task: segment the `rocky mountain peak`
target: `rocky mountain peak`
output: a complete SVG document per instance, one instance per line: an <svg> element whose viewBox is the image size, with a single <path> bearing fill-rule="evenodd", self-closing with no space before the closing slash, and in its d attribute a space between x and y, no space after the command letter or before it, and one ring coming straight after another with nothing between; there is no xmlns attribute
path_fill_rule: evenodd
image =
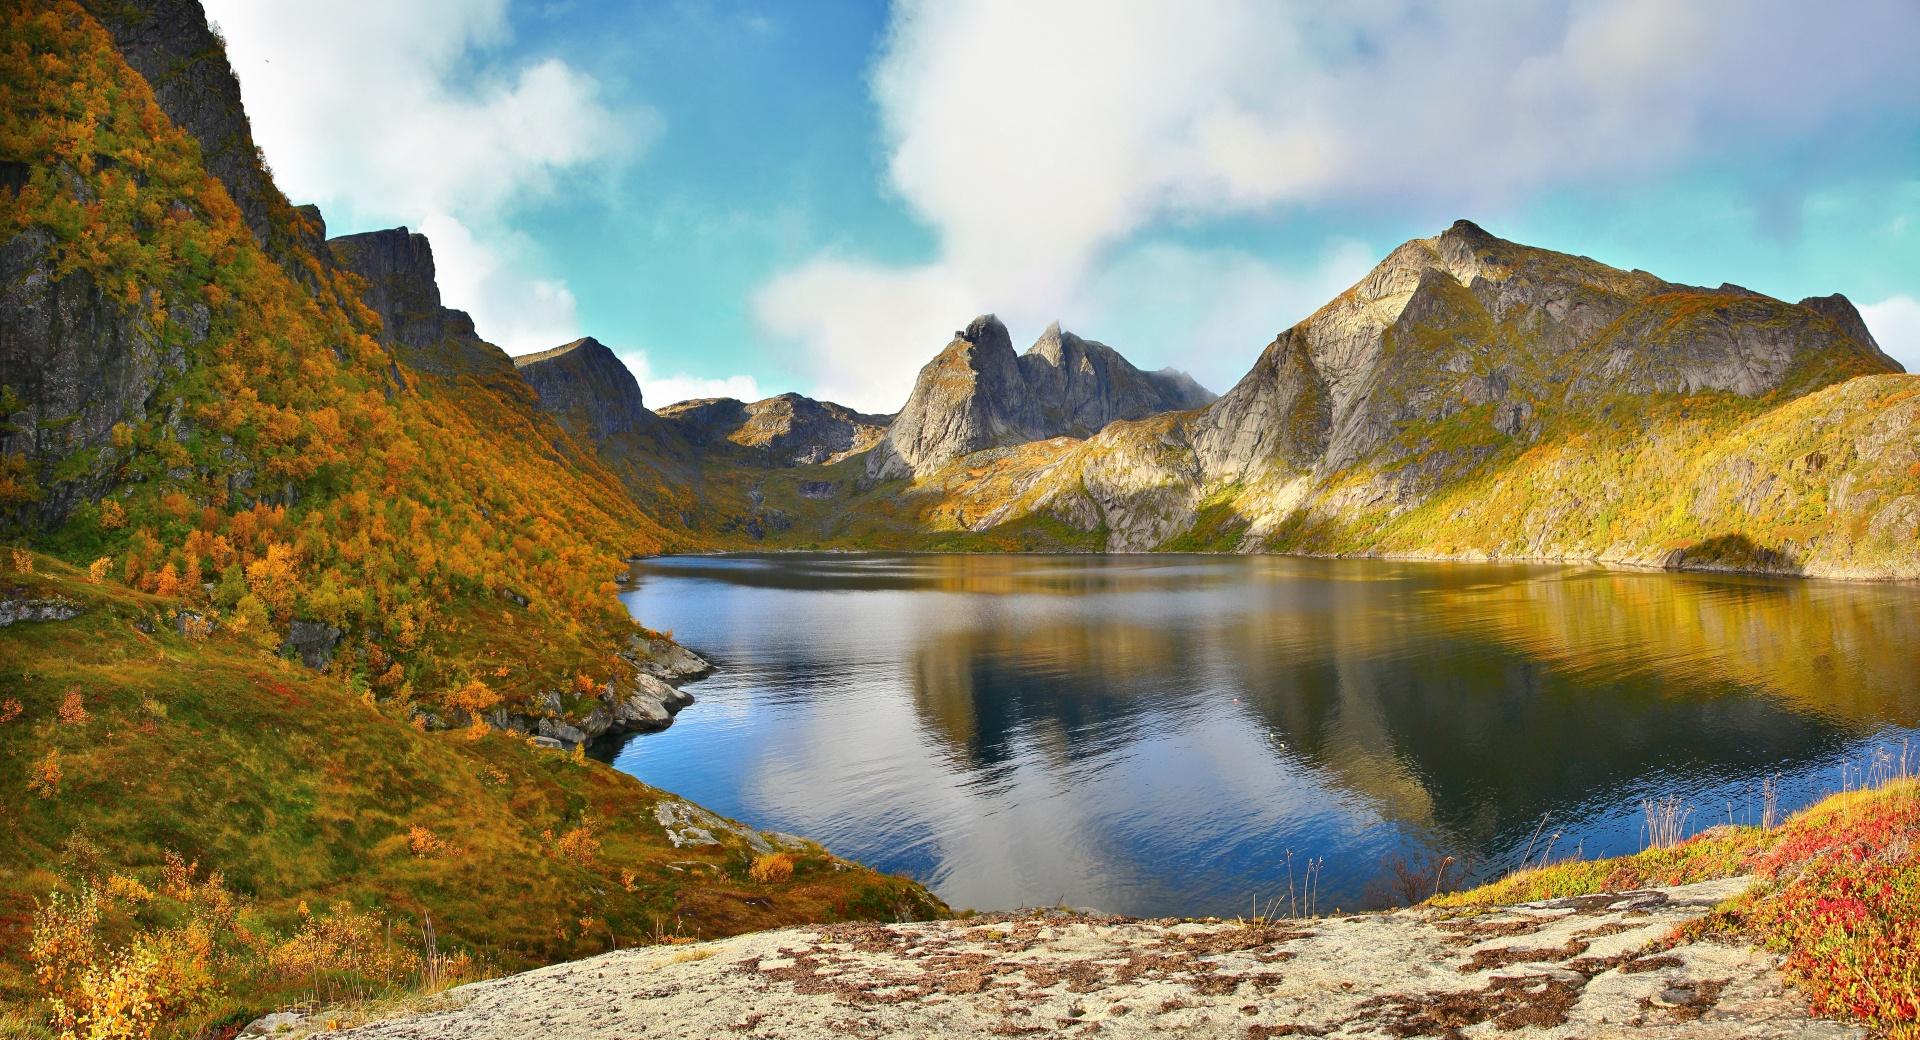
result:
<svg viewBox="0 0 1920 1040"><path fill-rule="evenodd" d="M541 406L572 431L595 440L651 429L659 420L644 407L641 389L631 372L609 348L590 335L542 352L513 358L514 367L539 396Z"/></svg>
<svg viewBox="0 0 1920 1040"><path fill-rule="evenodd" d="M1881 358L1896 371L1903 370L1899 363L1884 353L1849 298L1839 292L1826 296L1808 297L1799 301L1798 306L1814 312L1833 322L1844 333Z"/></svg>
<svg viewBox="0 0 1920 1040"><path fill-rule="evenodd" d="M440 375L508 372L512 366L505 352L479 338L469 314L442 306L431 245L426 236L401 227L340 236L324 242L333 262L365 280L364 302L382 318L381 337L402 363L415 370Z"/></svg>
<svg viewBox="0 0 1920 1040"><path fill-rule="evenodd" d="M969 324L940 355L922 369L910 398L869 459L869 475L881 479L910 476L976 451L1060 436L1088 437L1114 421L1204 405L1213 397L1183 374L1145 374L1109 346L1067 332L1054 321L1024 355L1014 356L1007 328L992 315L982 315Z"/></svg>
<svg viewBox="0 0 1920 1040"><path fill-rule="evenodd" d="M1375 455L1411 426L1445 420L1464 408L1487 407L1492 428L1509 436L1527 436L1537 410L1598 407L1615 395L1719 392L1756 397L1782 390L1801 392L1848 375L1896 369L1872 342L1850 304L1833 296L1789 304L1732 284L1712 289L1673 284L1641 271L1622 271L1586 257L1512 243L1463 219L1436 236L1404 243L1358 283L1276 340L1260 366L1211 408L1197 429L1201 459L1209 471L1236 481L1272 462L1325 474Z"/></svg>

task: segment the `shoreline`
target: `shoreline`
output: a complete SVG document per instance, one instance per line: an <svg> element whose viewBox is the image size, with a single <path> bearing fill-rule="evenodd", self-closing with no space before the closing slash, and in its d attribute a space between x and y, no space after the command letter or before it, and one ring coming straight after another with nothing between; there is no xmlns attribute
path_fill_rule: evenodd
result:
<svg viewBox="0 0 1920 1040"><path fill-rule="evenodd" d="M1628 558L1559 556L1499 556L1480 553L1441 554L1368 552L1351 553L1198 551L1037 549L989 550L890 548L812 548L770 547L762 548L692 549L626 557L622 562L632 566L651 560L674 558L777 556L788 555L1002 556L1119 557L1135 558L1178 557L1261 557L1337 561L1366 561L1493 566L1564 566L1636 573L1784 579L1852 585L1907 586L1920 587L1920 572L1912 575L1745 568L1704 564L1668 564ZM621 592L632 592L635 585L625 584Z"/></svg>

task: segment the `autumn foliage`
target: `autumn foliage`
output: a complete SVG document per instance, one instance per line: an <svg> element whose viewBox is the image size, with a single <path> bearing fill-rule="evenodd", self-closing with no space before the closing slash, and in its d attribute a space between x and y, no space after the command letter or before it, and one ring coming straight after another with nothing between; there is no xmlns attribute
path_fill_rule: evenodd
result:
<svg viewBox="0 0 1920 1040"><path fill-rule="evenodd" d="M129 416L92 450L113 475L113 492L80 506L58 531L32 533L98 580L117 578L143 591L180 599L269 645L298 617L349 631L353 647L340 666L361 670L382 695L447 688L475 633L466 603L493 602L510 585L530 601L511 622L536 634L545 659L502 696L567 687L577 674L603 683L634 626L603 583L625 553L659 548L661 534L589 452L553 450L568 441L510 369L496 375L448 377L397 371L357 277L309 247L307 219L273 194L271 253L256 240L223 186L203 169L198 142L168 121L144 79L126 66L103 28L71 0L31 0L0 13L0 160L27 171L18 191L0 191L0 237L45 234L55 278L85 277L186 363L167 372L142 421ZM61 480L60 460L11 456L9 478L42 491Z"/></svg>

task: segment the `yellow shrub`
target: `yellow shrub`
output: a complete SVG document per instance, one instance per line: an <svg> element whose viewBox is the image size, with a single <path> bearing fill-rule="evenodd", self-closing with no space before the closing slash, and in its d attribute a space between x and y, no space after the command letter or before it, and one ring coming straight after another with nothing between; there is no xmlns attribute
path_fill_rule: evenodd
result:
<svg viewBox="0 0 1920 1040"><path fill-rule="evenodd" d="M792 878L795 868L795 860L790 854L782 852L761 855L755 858L749 870L750 877L757 882L766 883L775 883L784 882Z"/></svg>

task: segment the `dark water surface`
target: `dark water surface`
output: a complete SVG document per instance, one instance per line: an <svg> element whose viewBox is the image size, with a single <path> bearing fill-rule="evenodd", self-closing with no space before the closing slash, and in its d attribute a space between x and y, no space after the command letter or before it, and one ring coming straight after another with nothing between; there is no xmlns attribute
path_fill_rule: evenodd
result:
<svg viewBox="0 0 1920 1040"><path fill-rule="evenodd" d="M1643 845L1644 799L1682 796L1690 830L1760 815L1762 781L1777 775L1783 810L1893 767L1920 717L1920 591L1912 587L1611 571L1574 567L1456 565L1224 556L788 555L663 558L637 565L630 610L722 666L669 731L630 739L610 752L618 768L748 823L816 838L840 854L922 880L953 905L987 909L1062 902L1133 915L1237 914L1301 891L1309 860L1321 860L1319 908L1360 906L1388 895L1395 862L1449 854L1484 878L1532 857L1633 852Z"/></svg>

